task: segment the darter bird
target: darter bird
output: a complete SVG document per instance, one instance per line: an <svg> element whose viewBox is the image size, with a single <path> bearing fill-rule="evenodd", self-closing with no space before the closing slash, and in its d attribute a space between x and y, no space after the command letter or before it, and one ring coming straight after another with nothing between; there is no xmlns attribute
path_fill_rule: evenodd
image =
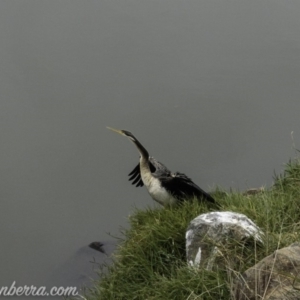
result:
<svg viewBox="0 0 300 300"><path fill-rule="evenodd" d="M165 166L154 158L150 156L148 152L132 133L128 131L115 129L108 127L107 128L113 131L129 138L129 140L133 142L137 148L140 154L140 159L139 163L129 174L130 178L128 179L137 187L142 187L144 184L152 198L163 206L172 205L187 200L195 198L199 199L201 201L205 201L219 206L214 199L214 198L204 191L189 178L185 174L178 172L173 173Z"/></svg>

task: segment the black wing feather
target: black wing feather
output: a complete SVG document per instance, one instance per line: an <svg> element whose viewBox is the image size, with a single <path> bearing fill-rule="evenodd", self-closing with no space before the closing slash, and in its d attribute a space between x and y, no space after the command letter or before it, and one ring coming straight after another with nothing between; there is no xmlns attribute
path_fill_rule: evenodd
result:
<svg viewBox="0 0 300 300"><path fill-rule="evenodd" d="M132 181L132 185L135 185L136 183L140 183L138 182L142 179L138 176Z"/></svg>
<svg viewBox="0 0 300 300"><path fill-rule="evenodd" d="M140 174L140 164L139 164L127 175L130 176L129 181L133 181L132 184L137 186L136 187L142 186L141 187L144 185Z"/></svg>
<svg viewBox="0 0 300 300"><path fill-rule="evenodd" d="M136 174L140 172L140 169L139 164L127 175L129 176L134 175L132 176L133 178L137 175Z"/></svg>
<svg viewBox="0 0 300 300"><path fill-rule="evenodd" d="M216 204L216 203L215 199L203 190L197 185L188 177L185 174L177 172L168 176L160 178L162 186L168 191L176 198L179 200L183 200L194 197Z"/></svg>

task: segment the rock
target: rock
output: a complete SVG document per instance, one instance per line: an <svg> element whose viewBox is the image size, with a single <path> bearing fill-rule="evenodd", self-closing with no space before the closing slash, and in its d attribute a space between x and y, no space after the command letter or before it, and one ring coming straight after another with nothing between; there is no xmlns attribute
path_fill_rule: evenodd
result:
<svg viewBox="0 0 300 300"><path fill-rule="evenodd" d="M76 286L79 290L81 286L93 286L93 280L99 279L99 267L103 264L109 264L111 261L111 255L117 246L117 242L114 240L108 240L101 242L93 242L93 246L100 246L101 243L101 249L105 252L99 251L101 250L96 251L95 247L94 248L89 245L86 245L80 248L73 252L70 251L70 254L66 261L62 264L57 266L53 272L47 279L48 285L49 287L58 286Z"/></svg>
<svg viewBox="0 0 300 300"><path fill-rule="evenodd" d="M95 250L105 254L106 253L104 249L103 248L104 244L101 242L95 241L97 242L93 242L89 244L89 247Z"/></svg>
<svg viewBox="0 0 300 300"><path fill-rule="evenodd" d="M272 255L268 256L242 274L241 276L237 281L234 287L234 293L235 299L242 300L262 299L267 300L293 300L300 299L300 243L295 243L287 247L277 250Z"/></svg>
<svg viewBox="0 0 300 300"><path fill-rule="evenodd" d="M254 240L261 243L263 234L261 230L248 218L245 215L232 212L213 212L200 215L191 221L186 233L186 250L188 263L192 266L201 266L211 271L217 257L224 257L223 249L231 249L238 245L240 248L247 243Z"/></svg>
<svg viewBox="0 0 300 300"><path fill-rule="evenodd" d="M244 196L250 196L255 195L261 193L263 193L265 191L264 187L259 187L261 188L254 188L248 189L245 191L243 193Z"/></svg>

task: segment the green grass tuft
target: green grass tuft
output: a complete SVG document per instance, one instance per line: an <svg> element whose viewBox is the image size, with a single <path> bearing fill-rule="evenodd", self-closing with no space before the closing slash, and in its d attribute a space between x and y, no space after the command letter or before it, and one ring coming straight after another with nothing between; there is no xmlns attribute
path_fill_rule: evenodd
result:
<svg viewBox="0 0 300 300"><path fill-rule="evenodd" d="M210 299L231 299L231 288L236 276L279 248L287 246L294 242L299 241L300 231L300 161L296 160L288 163L283 175L275 176L275 182L272 188L253 195L245 195L239 192L226 192L219 188L214 192L214 197L222 206L221 211L231 211L244 214L254 221L265 233L264 245L259 247L245 247L242 254L237 251L237 247L229 247L223 257L236 257L240 263L234 265L234 270L230 261L215 268L212 272L187 266L185 254L185 233L190 221L200 214L211 210L205 204L194 201L184 203L180 206L175 207L140 210L136 210L130 218L130 228L122 233L124 238L114 256L114 264L101 268L99 281L82 297L90 300L103 299L107 300L112 299L142 299L173 299L205 300Z"/></svg>

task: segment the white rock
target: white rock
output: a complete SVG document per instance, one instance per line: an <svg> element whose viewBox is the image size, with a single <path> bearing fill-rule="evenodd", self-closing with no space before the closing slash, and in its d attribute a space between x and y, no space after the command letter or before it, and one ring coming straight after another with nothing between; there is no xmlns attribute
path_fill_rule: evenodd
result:
<svg viewBox="0 0 300 300"><path fill-rule="evenodd" d="M192 266L198 266L205 263L205 268L211 269L215 260L218 255L219 249L214 245L222 243L222 246L226 246L226 241L231 240L242 242L252 238L259 243L263 243L262 238L263 234L256 224L246 216L242 214L226 211L228 212L213 212L200 215L191 221L186 233L186 250L188 263Z"/></svg>

